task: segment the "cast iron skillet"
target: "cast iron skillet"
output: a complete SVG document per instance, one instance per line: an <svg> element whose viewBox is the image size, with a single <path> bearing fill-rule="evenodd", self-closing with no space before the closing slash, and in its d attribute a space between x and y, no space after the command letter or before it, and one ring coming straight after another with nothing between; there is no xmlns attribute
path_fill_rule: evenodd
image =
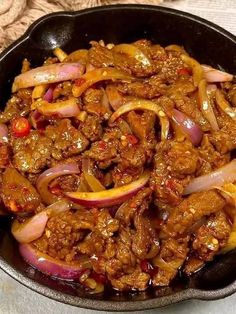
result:
<svg viewBox="0 0 236 314"><path fill-rule="evenodd" d="M94 8L73 13L61 12L48 15L35 22L24 35L0 55L0 99L2 108L9 97L12 80L20 71L22 59L28 57L33 66L40 65L44 59L50 55L54 47L60 46L68 52L81 48L88 47L90 40L98 40L102 39L106 42L120 43L129 42L142 38L147 38L162 45L167 45L173 43L184 45L188 52L201 62L222 68L232 73L236 73L236 58L234 57L236 48L236 38L218 26L192 15L163 7L132 5L119 5ZM122 294L107 292L101 296L86 295L78 286L58 281L41 274L26 264L19 256L16 244L9 233L9 220L1 217L0 226L0 267L16 280L35 291L58 301L81 307L102 310L125 311L155 308L193 298L209 300L218 299L230 295L236 291L236 252L232 252L227 255L218 257L214 262L210 263L201 271L189 279L179 275L170 288L161 288L137 294L133 293L127 294Z"/></svg>

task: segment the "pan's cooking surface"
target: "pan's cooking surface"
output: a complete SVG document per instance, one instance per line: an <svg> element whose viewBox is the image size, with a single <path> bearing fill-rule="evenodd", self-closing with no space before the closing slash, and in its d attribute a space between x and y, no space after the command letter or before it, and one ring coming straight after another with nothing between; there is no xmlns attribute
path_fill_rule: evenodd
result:
<svg viewBox="0 0 236 314"><path fill-rule="evenodd" d="M33 65L39 65L55 46L62 46L65 50L70 51L87 46L89 41L93 39L98 40L102 38L107 42L130 42L143 37L165 45L175 42L184 45L191 54L203 63L211 64L213 66L221 65L226 71L235 72L236 68L236 62L233 57L235 46L235 38L221 30L215 31L213 26L206 27L205 22L199 22L193 18L186 15L181 17L173 11L160 8L156 8L132 6L119 6L121 7L89 10L76 14L55 14L48 18L43 19L30 31L28 40L19 41L15 48L11 47L2 57L1 62L2 70L0 74L0 91L4 101L9 97L10 81L19 71L22 57L32 56ZM51 297L68 303L86 307L118 310L150 308L175 302L182 299L194 297L209 298L216 298L230 293L234 288L220 292L212 290L223 288L234 281L235 267L233 261L235 257L234 253L219 258L200 272L189 281L181 274L171 287L152 290L139 294L125 294L105 293L103 300L135 301L144 300L146 302L132 303L102 303L79 299L55 293L40 286L24 279L12 270L15 269L26 276L43 285L72 296L84 297L82 290L78 287L53 280L33 270L23 262L19 256L14 242L5 230L3 230L0 245L0 255L11 266L10 268L3 262L2 267L11 275L25 284L42 293ZM196 288L202 290L209 290L209 292L196 292L188 288ZM123 25L126 25L126 32L123 31ZM9 73L9 77L6 81L6 73ZM157 297L166 296L170 297L159 298L153 299ZM73 40L76 35L77 41ZM218 50L214 49L217 44ZM227 52L227 58L224 57ZM184 292L175 293L184 290ZM89 19L89 23L85 22Z"/></svg>

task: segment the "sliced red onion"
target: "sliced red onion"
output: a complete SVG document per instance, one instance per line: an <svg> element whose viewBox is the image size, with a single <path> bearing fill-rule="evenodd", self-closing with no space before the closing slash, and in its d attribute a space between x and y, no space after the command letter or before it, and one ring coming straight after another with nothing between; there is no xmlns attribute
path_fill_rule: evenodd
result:
<svg viewBox="0 0 236 314"><path fill-rule="evenodd" d="M130 111L135 110L147 110L152 111L159 117L161 126L161 139L165 141L168 137L169 131L169 120L162 108L157 104L148 100L138 99L136 100L132 100L126 103L117 109L112 115L109 120L109 125L112 126L112 125L116 119L117 119L122 115Z"/></svg>
<svg viewBox="0 0 236 314"><path fill-rule="evenodd" d="M6 125L2 123L0 123L0 143L7 143L8 141L8 129Z"/></svg>
<svg viewBox="0 0 236 314"><path fill-rule="evenodd" d="M125 201L137 193L141 188L145 186L149 179L150 173L146 170L139 179L129 184L119 187L108 190L97 192L78 192L80 191L72 192L68 192L64 194L75 202L86 207L108 207L119 204Z"/></svg>
<svg viewBox="0 0 236 314"><path fill-rule="evenodd" d="M47 121L46 119L43 115L36 110L32 111L31 110L30 116L30 120L33 127L38 130L44 130L49 123L48 119Z"/></svg>
<svg viewBox="0 0 236 314"><path fill-rule="evenodd" d="M59 101L54 103L49 103L46 101L39 102L36 107L39 112L45 116L57 116L61 118L62 117L72 117L77 116L80 112L77 99L73 97L72 97L67 100L63 101Z"/></svg>
<svg viewBox="0 0 236 314"><path fill-rule="evenodd" d="M15 92L22 88L26 88L36 86L41 84L54 83L69 80L74 80L79 78L83 74L85 69L84 65L77 63L55 63L57 64L46 65L41 67L35 68L31 70L21 74L16 77L13 83L12 92Z"/></svg>
<svg viewBox="0 0 236 314"><path fill-rule="evenodd" d="M28 244L20 244L19 249L21 255L25 261L38 270L45 274L61 279L70 280L74 279L78 279L83 273L87 269L91 268L91 263L87 257L82 257L77 260L76 263L71 264L54 259L48 255L42 253L35 249L32 245Z"/></svg>
<svg viewBox="0 0 236 314"><path fill-rule="evenodd" d="M176 109L173 109L171 117L173 120L181 129L188 137L192 143L192 144L196 146L199 145L202 139L203 135L203 133L199 125L197 124L191 119L183 113Z"/></svg>
<svg viewBox="0 0 236 314"><path fill-rule="evenodd" d="M64 212L69 210L72 206L71 203L64 199L62 199L50 205L45 209L50 217L58 215Z"/></svg>
<svg viewBox="0 0 236 314"><path fill-rule="evenodd" d="M41 237L44 231L49 217L47 212L46 211L42 211L31 218L22 223L19 223L16 219L13 223L12 226L11 231L16 240L20 243L29 243Z"/></svg>
<svg viewBox="0 0 236 314"><path fill-rule="evenodd" d="M217 69L211 67L207 65L201 65L204 71L204 75L207 82L212 83L219 82L223 82L232 81L233 79L233 75L226 72L221 71Z"/></svg>
<svg viewBox="0 0 236 314"><path fill-rule="evenodd" d="M208 190L217 186L221 186L227 183L230 183L236 181L236 158L229 163L222 167L210 173L193 179L185 189L183 194L185 195L197 192Z"/></svg>
<svg viewBox="0 0 236 314"><path fill-rule="evenodd" d="M113 110L117 111L116 110L123 105L123 99L121 95L118 91L116 87L112 85L108 85L106 88L106 93L110 104L113 109Z"/></svg>
<svg viewBox="0 0 236 314"><path fill-rule="evenodd" d="M64 164L58 165L49 169L48 169L41 174L38 179L36 183L37 188L39 193L40 193L42 199L47 205L51 204L57 201L58 197L54 195L50 192L48 188L50 182L60 176L79 173L80 171L77 164L75 163L67 163L69 164Z"/></svg>
<svg viewBox="0 0 236 314"><path fill-rule="evenodd" d="M50 103L53 101L53 89L54 91L53 87L49 87L45 94L44 93L43 100L44 100Z"/></svg>
<svg viewBox="0 0 236 314"><path fill-rule="evenodd" d="M50 217L55 216L70 209L71 208L71 204L66 200L60 200L56 202L49 206L41 212L26 220L25 222L21 223L16 220L13 222L11 230L13 235L18 242L21 243L29 243L41 237L44 231L49 218Z"/></svg>

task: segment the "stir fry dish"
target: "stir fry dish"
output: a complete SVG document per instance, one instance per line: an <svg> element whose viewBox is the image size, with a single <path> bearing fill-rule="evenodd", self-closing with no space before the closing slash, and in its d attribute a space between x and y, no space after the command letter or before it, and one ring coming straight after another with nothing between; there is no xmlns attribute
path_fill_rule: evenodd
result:
<svg viewBox="0 0 236 314"><path fill-rule="evenodd" d="M21 256L26 262L39 271L56 279L69 280L78 284L90 293L100 293L107 287L120 291L143 291L149 287L169 286L180 271L190 277L218 254L222 254L236 248L236 185L236 161L234 152L236 148L236 86L233 75L200 63L191 57L180 45L170 45L165 48L142 38L131 44L122 43L115 45L92 41L89 49L81 49L68 54L58 47L40 67L31 68L30 60L23 60L22 72L13 81L12 94L0 116L0 164L1 172L0 195L2 204L1 215L12 215L11 232L18 243Z"/></svg>

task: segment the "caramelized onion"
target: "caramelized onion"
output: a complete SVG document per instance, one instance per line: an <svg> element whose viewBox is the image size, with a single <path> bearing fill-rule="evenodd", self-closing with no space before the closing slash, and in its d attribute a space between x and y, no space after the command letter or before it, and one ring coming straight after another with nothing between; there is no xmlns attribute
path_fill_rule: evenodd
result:
<svg viewBox="0 0 236 314"><path fill-rule="evenodd" d="M128 199L137 193L141 188L145 186L149 179L150 173L147 171L145 171L138 180L126 185L108 190L97 192L82 192L78 191L74 192L68 192L64 194L74 202L87 207L95 206L96 207L111 207L109 206L120 204Z"/></svg>
<svg viewBox="0 0 236 314"><path fill-rule="evenodd" d="M74 97L78 97L82 95L89 87L98 82L108 80L113 80L113 81L117 80L128 81L128 82L133 80L133 77L126 73L111 67L105 67L103 68L99 68L92 71L86 73L76 82L75 83L72 89L72 94L73 92Z"/></svg>
<svg viewBox="0 0 236 314"><path fill-rule="evenodd" d="M130 44L118 44L120 45L115 45L113 49L111 50L115 53L119 53L127 55L132 58L133 58L140 63L145 67L150 67L151 65L151 63L149 59L139 48L134 45Z"/></svg>
<svg viewBox="0 0 236 314"><path fill-rule="evenodd" d="M49 87L43 97L43 100L48 101L46 102L51 103L53 100L53 90L54 90L52 86L50 87Z"/></svg>
<svg viewBox="0 0 236 314"><path fill-rule="evenodd" d="M163 140L167 139L169 132L169 120L164 112L160 106L155 103L151 101L145 100L133 100L135 101L131 101L120 107L113 113L109 121L110 126L113 122L123 114L133 110L148 110L152 111L159 117L161 126L161 136L162 140Z"/></svg>
<svg viewBox="0 0 236 314"><path fill-rule="evenodd" d="M48 189L50 182L60 176L79 173L80 171L77 164L75 163L67 163L69 164L64 164L58 165L49 169L48 169L41 174L38 178L36 183L37 189L40 194L43 201L48 205L53 203L57 201L58 197L52 194Z"/></svg>
<svg viewBox="0 0 236 314"><path fill-rule="evenodd" d="M49 206L41 212L36 214L31 218L27 219L23 222L18 222L18 220L15 220L12 225L11 231L16 240L20 243L29 243L41 237L45 229L49 217L55 216L70 209L71 205L68 201L64 200L60 200L56 202Z"/></svg>
<svg viewBox="0 0 236 314"><path fill-rule="evenodd" d="M35 86L43 84L59 82L69 80L74 80L79 78L83 74L85 69L83 65L79 63L57 63L55 64L47 65L30 70L15 77L12 88L13 93L17 91L22 88L26 88Z"/></svg>
<svg viewBox="0 0 236 314"><path fill-rule="evenodd" d="M72 263L67 263L53 258L46 254L40 252L30 244L20 244L19 249L20 253L26 262L38 270L45 274L61 279L70 280L75 279L79 279L83 272L91 267L91 263L88 258L83 256L78 258L76 262Z"/></svg>
<svg viewBox="0 0 236 314"><path fill-rule="evenodd" d="M41 237L44 231L49 217L47 211L43 211L26 220L25 222L21 223L16 220L13 222L12 226L11 231L15 239L20 243L29 243Z"/></svg>
<svg viewBox="0 0 236 314"><path fill-rule="evenodd" d="M113 109L113 110L117 110L118 108L122 106L123 102L123 99L121 95L118 91L116 87L111 85L108 85L106 88L106 93L110 104Z"/></svg>
<svg viewBox="0 0 236 314"><path fill-rule="evenodd" d="M221 71L217 69L211 67L207 65L201 65L204 72L204 76L207 82L212 83L219 82L223 82L232 81L233 79L233 75L226 72Z"/></svg>
<svg viewBox="0 0 236 314"><path fill-rule="evenodd" d="M91 161L88 159L86 158L82 160L82 169L84 177L87 183L93 192L98 192L104 190L105 190L105 188L98 179L94 176L91 165Z"/></svg>
<svg viewBox="0 0 236 314"><path fill-rule="evenodd" d="M210 124L213 130L218 130L219 128L214 112L207 94L207 89L206 80L204 79L200 81L199 86L199 94L198 92L200 107L202 112L204 116Z"/></svg>
<svg viewBox="0 0 236 314"><path fill-rule="evenodd" d="M197 192L208 190L212 188L236 181L236 159L233 159L231 162L220 168L208 174L192 179L190 183L186 187L184 190L184 195L185 195Z"/></svg>
<svg viewBox="0 0 236 314"><path fill-rule="evenodd" d="M44 100L40 100L32 104L33 108L33 109L37 109L37 111L45 116L56 116L61 118L62 117L73 117L77 116L80 112L77 99L73 97L72 97L67 100L61 101L59 101L54 103L50 103Z"/></svg>
<svg viewBox="0 0 236 314"><path fill-rule="evenodd" d="M197 87L204 76L203 75L203 70L200 64L194 59L185 54L182 54L181 57L182 61L190 67L192 68L193 76L193 82L195 87Z"/></svg>
<svg viewBox="0 0 236 314"><path fill-rule="evenodd" d="M203 135L203 133L201 129L198 124L197 124L191 119L183 113L176 109L173 109L172 112L171 117L173 120L181 129L187 136L189 138L193 145L199 145L202 139Z"/></svg>

